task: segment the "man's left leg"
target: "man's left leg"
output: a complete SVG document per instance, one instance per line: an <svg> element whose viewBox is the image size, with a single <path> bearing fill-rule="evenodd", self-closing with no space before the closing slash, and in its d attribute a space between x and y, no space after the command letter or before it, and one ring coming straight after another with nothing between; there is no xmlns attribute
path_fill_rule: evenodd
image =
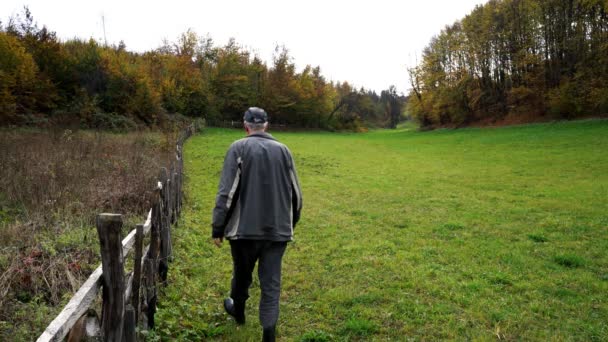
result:
<svg viewBox="0 0 608 342"><path fill-rule="evenodd" d="M260 280L261 294L259 309L259 314L260 322L264 330L264 339L272 341L274 340L275 327L278 321L281 277L281 270L282 258L286 248L287 242L279 242L267 241L260 252L258 267L258 275Z"/></svg>
<svg viewBox="0 0 608 342"><path fill-rule="evenodd" d="M227 312L233 316L238 324L245 324L245 303L249 296L248 290L252 282L252 274L257 257L258 242L249 240L231 240L230 243L233 260L233 276L231 282L231 296L224 301L224 306Z"/></svg>

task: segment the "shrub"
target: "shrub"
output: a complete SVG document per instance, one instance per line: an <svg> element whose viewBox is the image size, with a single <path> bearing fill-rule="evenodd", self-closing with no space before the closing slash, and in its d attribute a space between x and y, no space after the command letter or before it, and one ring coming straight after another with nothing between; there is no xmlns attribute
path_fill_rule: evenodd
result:
<svg viewBox="0 0 608 342"><path fill-rule="evenodd" d="M548 94L548 108L549 112L554 118L561 119L573 119L582 115L585 113L584 95L580 91L577 84L574 81L566 80L557 88L551 90Z"/></svg>
<svg viewBox="0 0 608 342"><path fill-rule="evenodd" d="M91 128L104 129L115 131L122 131L124 132L136 129L137 125L135 121L131 118L126 116L115 113L109 113L97 112L92 115L91 125L90 126Z"/></svg>

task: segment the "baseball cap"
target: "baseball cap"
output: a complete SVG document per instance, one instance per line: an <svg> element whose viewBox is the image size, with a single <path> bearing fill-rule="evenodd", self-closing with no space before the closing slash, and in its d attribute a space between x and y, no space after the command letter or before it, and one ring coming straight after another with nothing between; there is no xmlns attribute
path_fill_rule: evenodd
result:
<svg viewBox="0 0 608 342"><path fill-rule="evenodd" d="M263 123L267 122L268 118L268 116L266 112L262 109L257 107L250 107L244 114L244 119L246 122L255 123Z"/></svg>

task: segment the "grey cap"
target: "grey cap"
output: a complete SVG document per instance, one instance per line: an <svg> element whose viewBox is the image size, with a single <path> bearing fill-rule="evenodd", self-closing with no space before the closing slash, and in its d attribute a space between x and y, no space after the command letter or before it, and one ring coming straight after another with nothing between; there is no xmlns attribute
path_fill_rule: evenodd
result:
<svg viewBox="0 0 608 342"><path fill-rule="evenodd" d="M268 116L266 112L262 109L257 107L250 107L244 114L244 121L251 123L264 123L268 121Z"/></svg>

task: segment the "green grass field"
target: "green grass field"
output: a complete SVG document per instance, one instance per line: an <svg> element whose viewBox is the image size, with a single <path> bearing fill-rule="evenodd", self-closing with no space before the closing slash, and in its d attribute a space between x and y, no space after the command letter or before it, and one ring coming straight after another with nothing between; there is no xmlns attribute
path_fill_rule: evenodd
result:
<svg viewBox="0 0 608 342"><path fill-rule="evenodd" d="M314 133L275 133L276 138L288 145L294 154L303 189L304 209L294 242L289 245L284 260L279 339L286 341L366 340L608 340L608 122L598 120L489 129L470 129L418 132L408 127L360 134ZM175 259L168 274L170 283L160 298L157 330L150 339L214 340L245 341L261 339L258 315L259 286L255 279L247 306L248 323L240 328L223 312L222 299L228 295L231 270L229 245L216 249L210 241L210 219L224 154L231 142L243 136L243 131L208 129L186 145L187 204L174 238Z"/></svg>

